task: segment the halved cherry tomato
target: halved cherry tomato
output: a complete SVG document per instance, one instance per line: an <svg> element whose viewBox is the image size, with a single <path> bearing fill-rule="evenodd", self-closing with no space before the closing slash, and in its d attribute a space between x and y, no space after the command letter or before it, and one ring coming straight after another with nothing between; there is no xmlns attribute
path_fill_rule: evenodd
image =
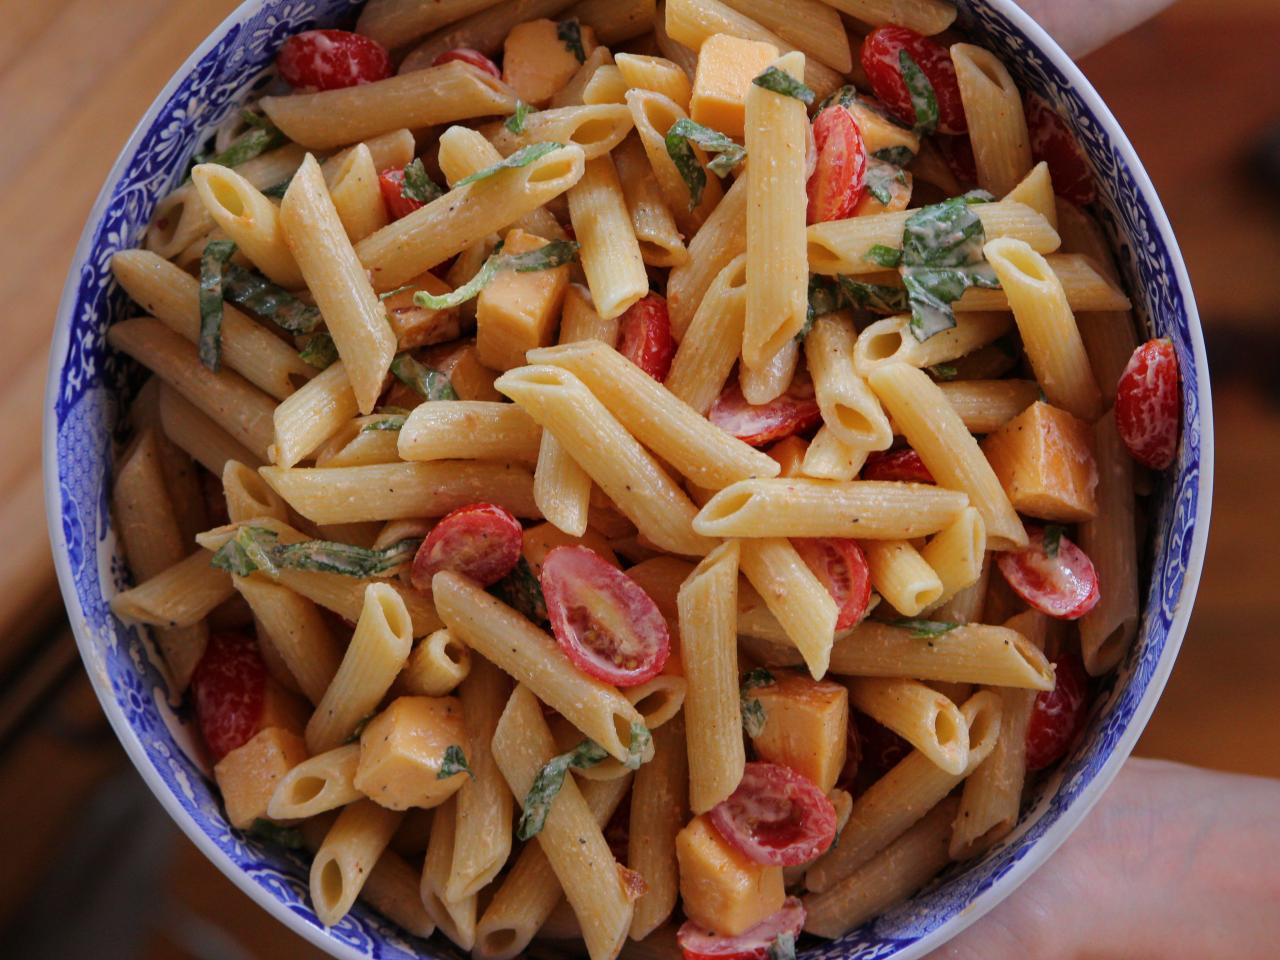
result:
<svg viewBox="0 0 1280 960"><path fill-rule="evenodd" d="M379 185L388 216L393 220L397 220L421 208L425 204L404 195L404 168L390 168L379 173Z"/></svg>
<svg viewBox="0 0 1280 960"><path fill-rule="evenodd" d="M976 163L970 138L966 135L960 136L937 137L934 142L950 170L963 185L973 185L977 183Z"/></svg>
<svg viewBox="0 0 1280 960"><path fill-rule="evenodd" d="M283 43L275 60L281 77L294 87L327 90L349 87L385 79L392 75L391 59L387 49L369 37L343 30L324 29L307 31L292 36Z"/></svg>
<svg viewBox="0 0 1280 960"><path fill-rule="evenodd" d="M463 62L482 70L497 79L501 78L500 70L491 59L475 49L460 47L443 52L436 57L432 65L437 66L453 61Z"/></svg>
<svg viewBox="0 0 1280 960"><path fill-rule="evenodd" d="M650 293L629 307L620 319L618 351L655 380L663 382L669 372L676 350L676 344L672 335L668 309L666 300L658 294Z"/></svg>
<svg viewBox="0 0 1280 960"><path fill-rule="evenodd" d="M677 933L677 942L685 960L767 960L770 951L781 935L799 936L806 917L805 908L799 899L792 897L786 900L780 910L745 932L735 937L719 935L690 920L681 925Z"/></svg>
<svg viewBox="0 0 1280 960"><path fill-rule="evenodd" d="M812 781L790 768L770 763L752 762L745 765L743 777L733 793L709 812L709 819L724 840L752 861L760 864L793 866L809 862L827 850L835 838L836 816L832 803Z"/></svg>
<svg viewBox="0 0 1280 960"><path fill-rule="evenodd" d="M812 127L817 151L816 167L807 181L808 200L807 220L809 224L848 218L864 192L867 161L867 152L858 126L852 115L843 106L833 105L823 110L814 118Z"/></svg>
<svg viewBox="0 0 1280 960"><path fill-rule="evenodd" d="M932 85L939 107L938 132L958 135L968 129L956 73L948 50L937 42L905 27L889 25L878 28L866 36L862 49L861 62L875 95L900 119L913 127L917 119L910 93L902 76L900 52L905 49Z"/></svg>
<svg viewBox="0 0 1280 960"><path fill-rule="evenodd" d="M838 606L837 630L847 629L858 623L865 615L871 592L871 581L866 557L856 540L845 538L795 538L791 542L808 567L823 584Z"/></svg>
<svg viewBox="0 0 1280 960"><path fill-rule="evenodd" d="M418 549L411 570L411 582L418 590L430 590L433 575L443 570L449 570L468 577L484 587L490 586L511 572L518 564L523 542L523 530L518 520L502 507L489 503L476 503L453 510L434 527Z"/></svg>
<svg viewBox="0 0 1280 960"><path fill-rule="evenodd" d="M1055 556L1050 556L1045 544L1045 529L1031 527L1028 531L1030 542L1027 548L998 554L997 564L1009 585L1028 604L1048 616L1060 619L1075 620L1087 613L1096 605L1100 597L1099 583L1095 568L1088 556L1064 535L1060 536Z"/></svg>
<svg viewBox="0 0 1280 960"><path fill-rule="evenodd" d="M245 743L258 733L264 704L267 670L254 638L244 633L211 633L205 653L195 668L191 683L198 726L205 742L216 761Z"/></svg>
<svg viewBox="0 0 1280 960"><path fill-rule="evenodd" d="M1039 770L1048 767L1063 757L1083 722L1088 698L1088 679L1079 657L1074 654L1064 655L1054 660L1056 681L1054 690L1039 692L1035 699L1027 730L1026 761L1029 770Z"/></svg>
<svg viewBox="0 0 1280 960"><path fill-rule="evenodd" d="M1024 109L1033 159L1037 162L1043 161L1048 164L1054 192L1079 204L1090 204L1096 197L1096 189L1092 169L1084 152L1061 118L1045 100L1033 93L1028 93L1024 100Z"/></svg>
<svg viewBox="0 0 1280 960"><path fill-rule="evenodd" d="M1171 465L1176 454L1179 428L1179 373L1177 360L1172 343L1167 339L1154 339L1138 347L1128 362L1118 382L1114 411L1117 430L1131 456L1140 463L1157 470L1163 470Z"/></svg>
<svg viewBox="0 0 1280 960"><path fill-rule="evenodd" d="M748 405L737 380L725 389L709 411L708 419L723 430L753 446L760 446L785 437L808 430L820 421L821 416L811 379L807 375L797 374L787 391L769 403L761 405Z"/></svg>
<svg viewBox="0 0 1280 960"><path fill-rule="evenodd" d="M540 580L553 632L561 648L581 672L620 687L631 687L647 682L663 670L671 650L668 626L654 600L633 580L586 547L564 546L551 550L544 558Z"/></svg>
<svg viewBox="0 0 1280 960"><path fill-rule="evenodd" d="M862 480L895 481L928 484L935 484L935 480L917 453L909 446L897 450L871 453L861 471Z"/></svg>

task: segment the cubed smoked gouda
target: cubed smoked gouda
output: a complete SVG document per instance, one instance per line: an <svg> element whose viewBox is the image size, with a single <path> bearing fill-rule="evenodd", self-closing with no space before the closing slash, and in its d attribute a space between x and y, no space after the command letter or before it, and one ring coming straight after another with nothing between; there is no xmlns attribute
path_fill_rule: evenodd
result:
<svg viewBox="0 0 1280 960"><path fill-rule="evenodd" d="M744 136L745 100L752 80L766 69L779 55L778 49L769 43L746 40L725 34L714 34L700 47L690 108L691 118L696 122L710 127L732 137Z"/></svg>
<svg viewBox="0 0 1280 960"><path fill-rule="evenodd" d="M464 784L468 775L463 771L440 779L447 749L457 747L466 757L468 745L461 702L453 697L404 696L399 698L367 724L360 738L361 752L353 783L357 789L383 807L395 810L435 807L443 803Z"/></svg>
<svg viewBox="0 0 1280 960"><path fill-rule="evenodd" d="M429 272L425 272L407 283L406 288L386 298L384 304L388 320L396 337L398 350L403 351L422 346L442 343L461 337L462 323L457 308L438 310L416 305L413 298L420 290L438 296L452 292L452 286Z"/></svg>
<svg viewBox="0 0 1280 960"><path fill-rule="evenodd" d="M299 696L290 692L273 679L268 678L264 690L263 707L258 729L277 727L299 734L303 732L311 711L311 706Z"/></svg>
<svg viewBox="0 0 1280 960"><path fill-rule="evenodd" d="M504 44L503 63L503 80L514 89L519 98L530 105L541 108L573 77L583 62L567 40L560 37L561 24L548 19L539 19L518 24L509 33ZM597 46L594 32L590 26L580 25L581 53L588 57Z"/></svg>
<svg viewBox="0 0 1280 960"><path fill-rule="evenodd" d="M722 936L737 936L781 909L785 899L783 868L754 863L727 843L718 833L705 815L698 815L676 837L676 847L683 907L688 918Z"/></svg>
<svg viewBox="0 0 1280 960"><path fill-rule="evenodd" d="M506 371L525 364L525 352L536 347L547 346L552 342L568 283L569 268L567 264L548 270L536 270L525 272L501 271L478 296L476 310L478 359L483 365L493 370ZM546 245L548 241L517 228L508 233L503 252L511 255L529 252Z"/></svg>
<svg viewBox="0 0 1280 960"><path fill-rule="evenodd" d="M229 822L236 828L247 829L255 820L267 817L267 806L278 782L293 768L308 758L305 742L297 733L277 727L267 727L241 746L227 753L214 769L215 779L222 795Z"/></svg>
<svg viewBox="0 0 1280 960"><path fill-rule="evenodd" d="M1096 491L1098 475L1091 427L1067 412L1043 402L1036 402L983 441L982 449L1015 509L1022 514L1049 521L1073 524L1093 518L1097 512Z"/></svg>
<svg viewBox="0 0 1280 960"><path fill-rule="evenodd" d="M498 402L506 400L493 385L499 373L481 364L475 342L468 341L452 344L443 345L427 352L424 359L428 366L438 370L449 378L452 387L460 400L469 401L489 401Z"/></svg>
<svg viewBox="0 0 1280 960"><path fill-rule="evenodd" d="M825 793L833 788L845 761L848 731L848 691L843 685L828 681L816 681L797 673L775 670L775 683L751 689L746 696L758 700L763 710L764 724L759 733L751 738L759 759L788 767L811 780Z"/></svg>

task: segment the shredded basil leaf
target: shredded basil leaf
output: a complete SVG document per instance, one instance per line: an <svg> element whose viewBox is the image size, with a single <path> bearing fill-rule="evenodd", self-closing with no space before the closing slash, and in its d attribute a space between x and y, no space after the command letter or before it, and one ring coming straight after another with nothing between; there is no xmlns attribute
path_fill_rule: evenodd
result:
<svg viewBox="0 0 1280 960"><path fill-rule="evenodd" d="M852 85L845 85L835 91L819 102L815 110L815 115L830 106L837 105L846 107L859 99L857 89Z"/></svg>
<svg viewBox="0 0 1280 960"><path fill-rule="evenodd" d="M940 636L956 628L961 625L956 622L935 621L924 619L900 618L891 622L892 626L910 630L910 639L929 639Z"/></svg>
<svg viewBox="0 0 1280 960"><path fill-rule="evenodd" d="M956 379L959 373L958 369L955 365L949 364L937 364L927 368L929 373L937 380L948 381Z"/></svg>
<svg viewBox="0 0 1280 960"><path fill-rule="evenodd" d="M416 158L404 167L401 193L404 198L423 204L427 204L443 195L443 189L432 180L427 173L421 158Z"/></svg>
<svg viewBox="0 0 1280 960"><path fill-rule="evenodd" d="M888 315L900 313L908 308L907 294L903 288L861 281L841 274L838 278L841 291L850 304L873 313Z"/></svg>
<svg viewBox="0 0 1280 960"><path fill-rule="evenodd" d="M309 365L320 370L325 370L338 360L337 348L332 338L327 332L322 331L316 333L309 338L299 353L300 358Z"/></svg>
<svg viewBox="0 0 1280 960"><path fill-rule="evenodd" d="M437 310L452 309L478 296L500 271L531 272L553 269L571 262L576 258L579 246L576 241L554 240L536 249L513 255L502 254L499 248L490 256L471 280L447 294L434 295L422 290L415 294L414 302L417 306Z"/></svg>
<svg viewBox="0 0 1280 960"><path fill-rule="evenodd" d="M449 745L443 755L441 767L437 774L437 779L446 779L459 773L465 772L472 780L476 778L474 771L470 768L462 747L458 745Z"/></svg>
<svg viewBox="0 0 1280 960"><path fill-rule="evenodd" d="M752 83L772 92L797 99L806 105L811 105L817 97L812 89L786 72L775 66L770 66L761 74L752 79Z"/></svg>
<svg viewBox="0 0 1280 960"><path fill-rule="evenodd" d="M939 105L933 86L921 68L904 47L899 52L899 60L902 77L910 96L915 116L914 131L922 135L932 134L936 129L939 121Z"/></svg>
<svg viewBox="0 0 1280 960"><path fill-rule="evenodd" d="M210 564L240 576L247 576L257 571L275 574L281 568L327 572L359 578L368 578L386 574L402 564L411 561L421 542L420 538L409 538L378 550L331 541L313 540L281 545L275 532L264 528L248 526L242 528L214 554Z"/></svg>
<svg viewBox="0 0 1280 960"><path fill-rule="evenodd" d="M632 770L638 769L645 761L645 754L651 750L652 744L652 737L650 732L642 721L633 721L630 730L630 740L627 757L623 762L624 766Z"/></svg>
<svg viewBox="0 0 1280 960"><path fill-rule="evenodd" d="M279 200L283 198L289 187L292 181L291 178L266 188L261 191L265 196Z"/></svg>
<svg viewBox="0 0 1280 960"><path fill-rule="evenodd" d="M864 256L864 260L888 269L896 268L902 260L902 250L880 244L874 244Z"/></svg>
<svg viewBox="0 0 1280 960"><path fill-rule="evenodd" d="M1065 533L1065 528L1060 525L1052 524L1045 527L1043 533L1043 545L1046 555L1051 558L1055 558L1058 556L1062 539Z"/></svg>
<svg viewBox="0 0 1280 960"><path fill-rule="evenodd" d="M744 677L741 684L741 691L745 692L759 687L771 685L775 683L776 679L772 672L765 668L753 668Z"/></svg>
<svg viewBox="0 0 1280 960"><path fill-rule="evenodd" d="M517 272L534 272L551 269L573 262L577 256L580 245L576 241L554 240L539 248L518 254L504 254L499 267Z"/></svg>
<svg viewBox="0 0 1280 960"><path fill-rule="evenodd" d="M403 428L406 418L402 415L388 416L382 419L368 422L361 427L360 433L388 431L386 432L398 432Z"/></svg>
<svg viewBox="0 0 1280 960"><path fill-rule="evenodd" d="M530 112L534 112L530 106L522 100L517 98L513 114L504 122L504 127L513 134L519 134L523 133L526 120Z"/></svg>
<svg viewBox="0 0 1280 960"><path fill-rule="evenodd" d="M893 201L893 182L905 186L907 182L906 175L901 168L890 163L873 157L869 159L866 171L865 180L867 190L877 201L886 206Z"/></svg>
<svg viewBox="0 0 1280 960"><path fill-rule="evenodd" d="M899 167L905 167L914 161L916 155L905 145L880 148L872 154L872 158Z"/></svg>
<svg viewBox="0 0 1280 960"><path fill-rule="evenodd" d="M390 367L390 371L400 382L413 389L426 400L431 401L457 400L458 396L452 387L448 377L439 371L422 364L405 352L395 357Z"/></svg>
<svg viewBox="0 0 1280 960"><path fill-rule="evenodd" d="M550 141L530 144L520 149L497 163L485 168L454 183L455 188L464 186L489 178L503 170L521 168L529 165L564 145Z"/></svg>
<svg viewBox="0 0 1280 960"><path fill-rule="evenodd" d="M740 685L740 707L743 728L749 736L754 737L759 735L764 729L767 719L766 712L763 703L758 699L747 695L753 689L775 683L775 676L765 668L756 668L746 674Z"/></svg>
<svg viewBox="0 0 1280 960"><path fill-rule="evenodd" d="M591 740L584 740L571 751L554 757L540 768L524 801L522 814L517 826L517 837L525 842L541 832L552 803L562 787L569 768L586 769L605 760L609 756L604 749Z"/></svg>
<svg viewBox="0 0 1280 960"><path fill-rule="evenodd" d="M557 37L574 56L580 64L585 62L586 56L582 41L580 23L576 17L557 23Z"/></svg>
<svg viewBox="0 0 1280 960"><path fill-rule="evenodd" d="M667 152L690 191L690 211L700 205L706 182L706 174L693 151L692 144L696 144L705 150L716 155L710 161L707 168L721 178L728 176L746 157L746 149L723 133L686 118L680 118L668 131L665 137L665 144Z"/></svg>
<svg viewBox="0 0 1280 960"><path fill-rule="evenodd" d="M231 240L213 240L206 244L200 263L199 295L200 329L198 352L201 365L214 372L218 372L221 364L221 332L223 316L223 289L225 269L237 246Z"/></svg>
<svg viewBox="0 0 1280 960"><path fill-rule="evenodd" d="M490 588L490 593L534 623L545 623L548 619L548 614L540 583L525 557L521 555L514 569Z"/></svg>
<svg viewBox="0 0 1280 960"><path fill-rule="evenodd" d="M227 266L223 282L223 295L226 300L272 323L291 334L304 334L313 332L321 323L322 317L319 309L314 305L305 303L258 272L233 263Z"/></svg>
<svg viewBox="0 0 1280 960"><path fill-rule="evenodd" d="M266 528L246 526L240 528L232 538L216 551L211 559L211 565L239 576L248 576L259 569L274 573L277 569L267 550L277 539L277 534Z"/></svg>
<svg viewBox="0 0 1280 960"><path fill-rule="evenodd" d="M982 250L985 240L985 231L969 197L952 198L916 211L907 219L904 229L902 257L903 278L912 310L910 329L917 340L922 342L932 336L956 325L952 304L971 286L994 288L999 286L994 270L986 262Z"/></svg>
<svg viewBox="0 0 1280 960"><path fill-rule="evenodd" d="M794 933L784 932L779 934L775 940L769 947L767 953L767 960L796 960L796 943Z"/></svg>
<svg viewBox="0 0 1280 960"><path fill-rule="evenodd" d="M844 305L836 282L831 278L811 274L809 281L805 322L794 338L796 342L803 342L810 332L816 319L821 316L834 312Z"/></svg>
<svg viewBox="0 0 1280 960"><path fill-rule="evenodd" d="M350 735L343 744L346 745L359 742L364 731L376 713L369 713L360 719Z"/></svg>
<svg viewBox="0 0 1280 960"><path fill-rule="evenodd" d="M242 111L242 117L254 127L243 134L225 150L201 161L233 168L287 142L287 137L269 120L247 111Z"/></svg>
<svg viewBox="0 0 1280 960"><path fill-rule="evenodd" d="M293 850L299 850L304 849L305 845L302 835L297 829L284 827L264 818L256 818L247 832L250 837L277 846Z"/></svg>

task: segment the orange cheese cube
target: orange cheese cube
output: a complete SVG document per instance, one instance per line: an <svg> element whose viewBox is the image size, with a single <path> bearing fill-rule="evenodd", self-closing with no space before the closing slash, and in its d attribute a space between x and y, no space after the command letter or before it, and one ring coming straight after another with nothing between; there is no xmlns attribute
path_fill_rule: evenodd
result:
<svg viewBox="0 0 1280 960"><path fill-rule="evenodd" d="M705 815L698 815L676 837L676 847L683 907L688 918L721 935L737 936L779 910L786 899L782 867L756 864L728 844L718 833Z"/></svg>
<svg viewBox="0 0 1280 960"><path fill-rule="evenodd" d="M277 784L290 770L308 758L305 742L297 733L277 727L267 727L241 746L227 753L214 768L214 775L222 795L229 822L237 829L249 828L255 820L267 817L268 804Z"/></svg>
<svg viewBox="0 0 1280 960"><path fill-rule="evenodd" d="M263 707L259 722L259 730L276 727L298 734L303 732L311 711L311 706L300 696L290 692L273 679L268 678L264 691Z"/></svg>
<svg viewBox="0 0 1280 960"><path fill-rule="evenodd" d="M568 284L569 266L565 264L554 269L524 272L502 271L483 289L476 302L477 336L477 353L480 363L493 370L506 371L525 364L525 353L531 349L551 344ZM519 229L513 229L507 235L504 253L519 254L542 248L548 241Z"/></svg>
<svg viewBox="0 0 1280 960"><path fill-rule="evenodd" d="M808 441L796 436L790 436L776 443L765 451L771 458L778 462L781 468L780 476L789 477L801 475L803 462L809 445Z"/></svg>
<svg viewBox="0 0 1280 960"><path fill-rule="evenodd" d="M466 755L468 746L461 703L454 697L405 696L399 698L367 724L360 738L361 750L354 782L355 787L381 806L395 810L404 810L412 807L429 808L442 804L463 785L467 777L465 771L440 779L446 749L458 746Z"/></svg>
<svg viewBox="0 0 1280 960"><path fill-rule="evenodd" d="M427 352L424 359L427 364L447 376L458 398L465 401L477 400L498 402L506 399L492 386L499 373L481 364L474 340L465 343L444 345Z"/></svg>
<svg viewBox="0 0 1280 960"><path fill-rule="evenodd" d="M422 291L438 296L452 292L452 286L428 271L408 281L407 288L387 298L384 302L388 321L396 337L399 350L403 351L417 347L447 342L461 336L461 320L457 309L436 310L416 305L414 299L417 292Z"/></svg>
<svg viewBox="0 0 1280 960"><path fill-rule="evenodd" d="M559 35L560 24L548 19L539 19L518 24L510 31L504 44L503 65L503 80L514 89L520 99L536 107L543 107L574 75L582 64L577 55ZM588 57L597 46L594 32L590 26L580 25L582 53Z"/></svg>
<svg viewBox="0 0 1280 960"><path fill-rule="evenodd" d="M774 683L749 690L746 697L758 700L763 710L764 724L759 734L751 738L759 759L788 767L810 779L825 793L833 788L845 761L848 730L848 691L843 685L829 681L815 681L808 677L787 671L776 670Z"/></svg>
<svg viewBox="0 0 1280 960"><path fill-rule="evenodd" d="M733 137L744 136L745 99L752 80L766 69L779 55L778 49L770 43L745 40L725 34L715 34L706 40L700 48L689 112L693 120Z"/></svg>
<svg viewBox="0 0 1280 960"><path fill-rule="evenodd" d="M985 439L982 449L1015 509L1021 513L1048 521L1072 523L1090 519L1097 514L1096 491L1098 475L1091 426L1068 413L1043 402L1036 402Z"/></svg>

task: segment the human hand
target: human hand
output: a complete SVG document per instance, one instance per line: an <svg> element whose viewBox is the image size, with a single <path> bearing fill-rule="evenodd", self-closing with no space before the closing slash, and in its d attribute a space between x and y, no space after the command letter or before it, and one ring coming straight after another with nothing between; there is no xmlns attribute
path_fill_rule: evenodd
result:
<svg viewBox="0 0 1280 960"><path fill-rule="evenodd" d="M1054 856L1004 902L948 944L929 955L928 960L1168 960L1231 956L1232 960L1274 959L1280 932L1280 783L1259 778L1213 772L1161 761L1132 759L1085 821Z"/></svg>
<svg viewBox="0 0 1280 960"><path fill-rule="evenodd" d="M1131 29L1172 4L1173 0L1018 0L1019 4L1073 57L1081 57Z"/></svg>

